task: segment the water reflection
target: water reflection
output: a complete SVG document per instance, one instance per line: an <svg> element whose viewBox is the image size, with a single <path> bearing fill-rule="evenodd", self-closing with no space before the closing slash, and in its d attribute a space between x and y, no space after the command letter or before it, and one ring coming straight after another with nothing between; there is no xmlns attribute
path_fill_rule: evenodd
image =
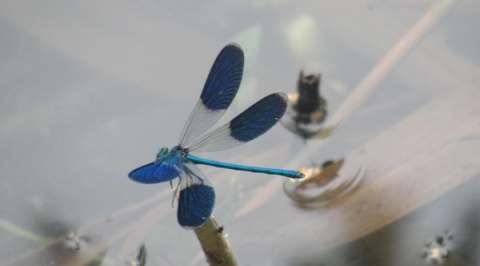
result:
<svg viewBox="0 0 480 266"><path fill-rule="evenodd" d="M146 247L144 243L139 249L138 252L138 254L136 254L135 258L129 258L125 261L125 265L128 266L142 266L146 265L146 257L147 259Z"/></svg>
<svg viewBox="0 0 480 266"><path fill-rule="evenodd" d="M152 141L146 136L141 150L129 140L139 138L138 129L145 125L162 127L173 124L178 118L145 120L145 113L162 112L186 98L203 73L185 80L166 73L166 69L179 69L198 47L214 47L248 25L258 25L262 30L260 64L269 56L267 66L258 65L253 72L269 72L256 82L265 85L284 76L288 65L305 63L285 52L285 39L278 34L286 21L298 14L305 14L315 20L317 39L325 43L323 53L329 57L316 56L312 61L324 63L330 77L340 77L346 87L353 86L361 76L417 18L428 6L446 1L375 2L375 9L359 1L327 5L317 3L289 4L285 1L257 2L254 10L248 8L246 1L234 6L198 4L190 9L175 3L173 8L156 1L150 5L92 4L37 5L33 8L12 1L3 7L2 22L5 44L1 50L5 56L2 84L4 108L2 132L7 134L2 143L3 159L1 192L2 218L36 234L57 239L25 221L34 221L24 201L34 193L73 223L71 227L56 229L58 235L82 227L92 219L139 199L139 191L122 181L129 166ZM324 145L327 155L329 148L345 152L372 139L369 151L379 155L367 161L373 177L398 176L389 180L377 180L382 186L373 187L374 191L388 191L374 194L387 210L379 214L371 207L364 216L346 216L353 226L363 227L379 220L390 222L408 213L414 213L404 223L405 229L396 234L379 226L378 234L358 243L343 255L360 259L370 256L398 258L396 265L422 265L425 244L446 228L455 227L454 245L450 255L463 257L470 265L480 265L478 203L470 204L477 198L479 184L460 188L457 197L466 201L453 207L454 198L442 202L438 215L429 215L426 208L413 212L451 190L478 172L478 142L471 140L462 146L450 145L455 136L450 132L457 131L478 135L478 108L465 113L463 107L476 102L457 100L455 106L445 104L410 127L401 124L375 140L376 135L417 107L414 100L433 101L438 95L452 97L467 93L478 101L475 85L478 78L478 41L472 32L478 20L478 4L474 1L455 1L459 3L437 27L422 33L404 35L406 40L422 40L417 47L402 41L405 53L395 47L396 57L389 56L376 68L381 75L368 75L361 84L373 84L370 89L360 90L355 94L371 101L366 102L353 97L345 113L352 123L345 124L350 135L336 132L334 148ZM231 235L239 242L254 236L259 239L255 245L238 243L234 250L253 261L275 257L281 259L298 254L299 250L291 251L292 242L300 242L315 255L318 242L302 237L316 234L323 239L332 226L324 221L325 213L297 215L296 209L284 208L281 200L272 200L268 208L286 214L282 223L291 223L295 237L283 233L263 215L255 226L246 226L246 218ZM150 257L162 252L179 264L177 259L198 251L198 245L191 244L191 236L177 236L167 228L162 228L162 238L176 241L161 241L148 258L156 265L165 265ZM28 246L4 228L2 262L32 250L32 245ZM403 247L413 252L408 253L399 246L391 246L408 236L418 236ZM411 153L405 152L433 139L432 145L444 149L416 149ZM62 247L51 253L57 264L68 250ZM380 260L335 265L389 265ZM181 97L163 94L166 90L175 86L181 89ZM221 214L227 219L236 209L229 206ZM435 14L429 11L426 21L435 26ZM313 43L297 37L289 40L293 43ZM463 206L470 206L468 217L459 213ZM414 221L427 221L426 226L415 229ZM301 265L320 265L327 260L320 259ZM33 260L31 265L46 265L51 261ZM271 252L281 245L291 252ZM337 212L343 215L353 209L352 205ZM340 243L342 234L337 234L329 239ZM467 161L469 169L463 170L461 160ZM329 107L335 106L335 99L328 98ZM445 184L446 189L437 193L439 184ZM400 198L409 204L397 207ZM101 233L110 233L110 222ZM137 237L147 230L133 230ZM398 190L400 197L387 198ZM404 260L413 257L419 260L409 263ZM388 147L388 153L374 147ZM143 233L157 240L157 234ZM475 119L467 119L476 109ZM238 200L231 203L235 207L242 203ZM139 223L138 229L146 228L145 223ZM116 226L119 231L129 226ZM305 215L312 215L314 219L306 219ZM368 249L367 243L377 243ZM269 234L257 236L265 230Z"/></svg>
<svg viewBox="0 0 480 266"><path fill-rule="evenodd" d="M335 161L326 161L321 166L305 167L300 169L307 177L297 180L288 180L284 182L284 191L289 198L293 200L298 207L305 209L309 209L321 207L334 201L352 192L361 182L365 169L362 162L351 160L345 164L345 158Z"/></svg>
<svg viewBox="0 0 480 266"><path fill-rule="evenodd" d="M305 76L302 70L300 71L297 88L297 93L289 94L289 107L281 122L287 129L305 139L308 139L313 137L322 130L322 125L327 116L327 102L320 94L320 86L321 74L312 74Z"/></svg>
<svg viewBox="0 0 480 266"><path fill-rule="evenodd" d="M137 203L125 207L105 217L101 217L73 230L73 225L67 224L62 219L48 218L49 223L44 223L42 218L38 223L38 232L47 232L55 229L56 235L41 245L17 256L12 260L3 265L99 265L103 262L107 262L111 265L146 265L146 248L141 244L146 234L158 221L163 215L158 212L156 206L160 200L166 200L170 195L169 190L165 192ZM112 247L116 243L120 243L120 238L125 240L120 246ZM134 254L130 258L128 254Z"/></svg>
<svg viewBox="0 0 480 266"><path fill-rule="evenodd" d="M437 237L431 242L427 243L426 248L424 253L424 257L427 262L431 264L442 264L450 254L451 247L451 243L453 238L453 235L447 231L443 234Z"/></svg>
<svg viewBox="0 0 480 266"><path fill-rule="evenodd" d="M66 237L65 245L68 249L76 251L86 248L87 244L91 241L91 237L87 236L83 236L78 234L74 232L70 232Z"/></svg>

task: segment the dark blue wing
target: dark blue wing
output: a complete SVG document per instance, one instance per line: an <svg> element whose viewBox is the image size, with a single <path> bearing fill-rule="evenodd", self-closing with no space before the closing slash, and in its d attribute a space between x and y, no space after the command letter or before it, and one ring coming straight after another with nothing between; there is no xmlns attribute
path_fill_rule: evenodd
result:
<svg viewBox="0 0 480 266"><path fill-rule="evenodd" d="M180 189L178 201L177 218L180 225L187 228L195 228L203 225L212 214L215 200L215 196L214 189L198 168L192 163L187 160L184 160L185 170L180 176Z"/></svg>
<svg viewBox="0 0 480 266"><path fill-rule="evenodd" d="M166 155L152 163L142 166L130 172L128 176L131 179L138 182L147 184L158 183L168 181L178 177L184 168L181 156L180 154L173 154L171 153Z"/></svg>
<svg viewBox="0 0 480 266"><path fill-rule="evenodd" d="M239 88L243 73L244 61L244 54L240 47L236 44L229 44L222 49L212 66L199 100L193 110L183 130L180 141L180 145L184 147L188 146L188 143L196 139L215 123L221 117L232 102Z"/></svg>
<svg viewBox="0 0 480 266"><path fill-rule="evenodd" d="M231 148L254 139L266 132L277 123L284 114L286 110L288 98L284 93L274 93L262 99L240 114L228 123L218 128L196 141L189 147L189 151L211 151Z"/></svg>
<svg viewBox="0 0 480 266"><path fill-rule="evenodd" d="M240 47L236 44L229 44L223 48L217 57L211 69L200 97L203 104L208 110L216 111L217 110L226 110L230 105L238 91L243 73L244 61L244 54Z"/></svg>
<svg viewBox="0 0 480 266"><path fill-rule="evenodd" d="M288 99L286 95L282 93L276 93L265 97L250 107L232 120L229 127L231 131L230 135L235 139L242 142L247 142L256 138L266 132L278 122L284 114L286 110Z"/></svg>

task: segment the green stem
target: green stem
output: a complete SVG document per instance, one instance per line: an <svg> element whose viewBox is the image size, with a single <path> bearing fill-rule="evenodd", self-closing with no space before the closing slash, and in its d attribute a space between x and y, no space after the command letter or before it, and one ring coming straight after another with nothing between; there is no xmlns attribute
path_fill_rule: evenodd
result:
<svg viewBox="0 0 480 266"><path fill-rule="evenodd" d="M0 228L4 229L4 230L22 238L28 239L29 240L37 244L46 244L48 243L52 240L48 238L31 232L23 229L5 220L1 219L0 220Z"/></svg>

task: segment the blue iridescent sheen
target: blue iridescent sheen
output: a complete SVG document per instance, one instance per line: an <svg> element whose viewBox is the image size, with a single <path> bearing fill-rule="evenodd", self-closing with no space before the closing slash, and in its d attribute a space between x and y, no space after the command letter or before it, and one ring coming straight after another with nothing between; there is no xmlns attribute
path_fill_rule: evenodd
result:
<svg viewBox="0 0 480 266"><path fill-rule="evenodd" d="M170 151L165 147L160 150L155 161L135 169L128 174L131 179L141 183L150 184L170 181L175 178L179 177L179 183L175 190L178 201L178 208L177 217L179 224L186 228L194 228L202 225L212 214L215 201L215 194L213 188L204 175L194 164L204 164L222 168L278 175L294 178L302 178L303 174L296 171L234 164L199 158L188 153L196 151L211 151L225 149L240 145L256 138L263 134L276 124L285 113L288 99L284 93L275 93L265 97L234 118L228 123L204 135L203 133L219 119L230 105L238 90L242 77L244 61L243 51L237 44L228 44L219 54L213 64L199 100L195 106L182 132L178 146L173 147Z"/></svg>

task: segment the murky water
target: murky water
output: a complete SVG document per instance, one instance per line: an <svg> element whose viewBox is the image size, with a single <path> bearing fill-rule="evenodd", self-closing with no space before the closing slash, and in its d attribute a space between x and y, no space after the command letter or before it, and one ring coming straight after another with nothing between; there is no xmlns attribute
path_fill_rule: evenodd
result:
<svg viewBox="0 0 480 266"><path fill-rule="evenodd" d="M320 94L326 102L326 119L318 119L321 136L305 141L279 125L257 140L238 148L201 155L206 158L244 164L293 169L306 167L310 177L293 183L278 177L201 167L214 186L217 199L214 211L215 218L222 225L239 263L246 265L478 265L480 261L478 198L479 179L480 119L478 80L480 57L478 51L479 4L474 1L292 2L262 1L203 4L199 3L123 2L110 3L6 1L0 9L1 54L0 73L0 203L0 265L205 265L205 258L193 233L180 227L176 220L176 206L171 206L172 192L168 184L142 185L127 179L127 172L153 159L161 146L175 146L185 121L198 98L213 59L226 43L234 41L242 46L246 55L246 66L241 88L231 109L225 116L225 122L263 96L278 91L295 94L299 70L312 74L321 73ZM332 161L329 168L322 163Z"/></svg>

